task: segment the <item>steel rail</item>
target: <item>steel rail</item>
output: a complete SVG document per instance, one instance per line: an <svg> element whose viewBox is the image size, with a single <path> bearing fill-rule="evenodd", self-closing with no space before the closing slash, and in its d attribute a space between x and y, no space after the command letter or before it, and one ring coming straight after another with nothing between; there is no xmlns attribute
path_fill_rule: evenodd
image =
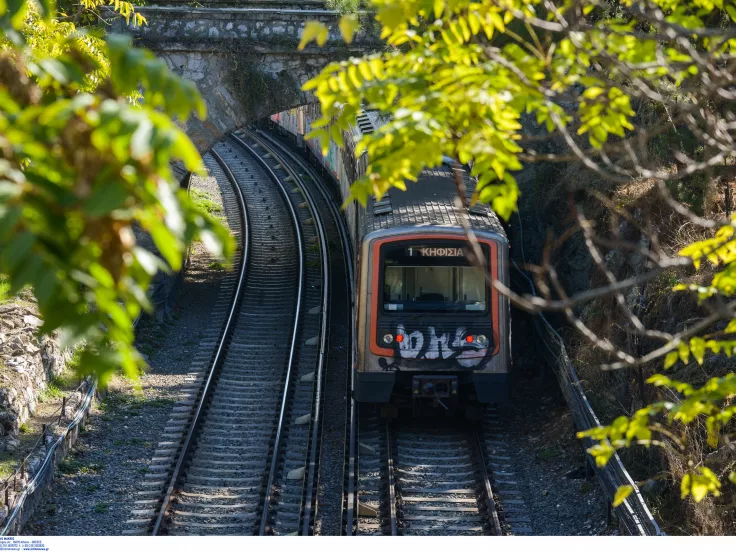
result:
<svg viewBox="0 0 736 552"><path fill-rule="evenodd" d="M277 185L284 198L294 223L299 253L299 282L297 297L296 313L286 374L284 382L284 388L273 447L270 470L266 485L259 531L259 535L265 535L268 522L268 513L274 482L278 469L279 452L288 402L289 389L290 389L299 323L301 319L301 309L304 284L305 262L303 247L303 240L298 217L286 189L268 164L243 140L232 133L231 139L254 157Z"/></svg>
<svg viewBox="0 0 736 552"><path fill-rule="evenodd" d="M396 493L394 471L393 451L392 449L393 441L391 437L390 423L386 423L386 456L387 472L388 486L389 502L388 506L390 526L390 536L398 536L397 510L396 505Z"/></svg>
<svg viewBox="0 0 736 552"><path fill-rule="evenodd" d="M213 382L215 373L221 364L226 341L234 326L233 322L241 297L244 283L249 252L250 235L248 214L243 194L234 176L217 152L213 149L210 153L221 166L236 193L242 224L241 238L243 245L243 252L237 286L227 320L222 332L220 341L190 427L180 452L166 492L152 531L152 536L158 535L164 521L184 465L194 443L194 437L201 425L203 418L204 406L214 388Z"/></svg>
<svg viewBox="0 0 736 552"><path fill-rule="evenodd" d="M348 396L350 401L349 417L346 429L348 437L348 458L346 463L347 483L343 499L345 520L344 525L346 535L355 535L355 514L357 510L357 496L356 481L357 463L356 459L358 426L357 419L357 404L354 397L356 356L355 348L351 345L350 371ZM348 303L350 307L350 317L351 321L349 343L353 343L356 332L355 328L354 307L355 296L354 294L353 251L345 221L329 192L324 185L314 169L306 162L291 152L279 142L263 131L258 130L258 134L279 149L309 174L310 178L314 181L336 220L343 244L344 258L349 279L348 284Z"/></svg>
<svg viewBox="0 0 736 552"><path fill-rule="evenodd" d="M495 536L499 536L503 535L490 478L488 472L484 453L483 452L482 439L479 432L475 431L473 437L473 441L477 449L479 468L479 474L483 481L483 488L488 515Z"/></svg>
<svg viewBox="0 0 736 552"><path fill-rule="evenodd" d="M311 192L302 179L287 163L285 159L251 132L245 131L248 135L277 160L302 191L318 232L322 259L323 279L321 309L320 347L315 378L316 387L313 403L312 429L309 448L309 454L306 486L303 493L302 524L301 535L309 536L311 525L310 521L312 514L317 464L317 452L319 448L319 433L321 418L322 387L328 335L329 335L328 324L329 294L330 289L328 243L322 219ZM316 515L316 504L314 508Z"/></svg>

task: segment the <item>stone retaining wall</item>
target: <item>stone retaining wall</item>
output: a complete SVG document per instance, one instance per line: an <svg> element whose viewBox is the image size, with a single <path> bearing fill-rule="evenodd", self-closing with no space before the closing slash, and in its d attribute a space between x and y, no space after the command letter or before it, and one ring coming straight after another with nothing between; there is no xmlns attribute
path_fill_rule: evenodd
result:
<svg viewBox="0 0 736 552"><path fill-rule="evenodd" d="M50 380L63 372L66 363L70 356L70 352L62 350L57 335L39 337L35 334L42 323L32 308L11 303L0 307L0 450L12 452L18 447L18 434L21 426L36 409L39 394L46 389Z"/></svg>

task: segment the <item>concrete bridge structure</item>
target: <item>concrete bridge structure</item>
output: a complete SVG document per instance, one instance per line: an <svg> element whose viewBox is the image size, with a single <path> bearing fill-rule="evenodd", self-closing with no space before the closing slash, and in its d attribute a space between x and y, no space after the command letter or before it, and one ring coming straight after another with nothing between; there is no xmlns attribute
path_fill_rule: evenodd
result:
<svg viewBox="0 0 736 552"><path fill-rule="evenodd" d="M136 8L147 20L147 25L137 27L122 20L115 21L114 31L131 33L137 44L149 48L165 61L175 72L195 82L203 96L208 108L207 121L192 119L186 126L187 133L201 151L206 151L226 134L264 116L314 101L314 96L301 91L302 85L320 71L327 63L375 49L380 45L376 36L365 30L358 33L350 47L345 44L338 29L339 13L325 9L323 1L308 0L285 2L270 0L210 0L202 7L173 1L165 4ZM296 50L305 25L309 20L317 20L329 25L330 32L327 44L320 48L313 44L301 51Z"/></svg>

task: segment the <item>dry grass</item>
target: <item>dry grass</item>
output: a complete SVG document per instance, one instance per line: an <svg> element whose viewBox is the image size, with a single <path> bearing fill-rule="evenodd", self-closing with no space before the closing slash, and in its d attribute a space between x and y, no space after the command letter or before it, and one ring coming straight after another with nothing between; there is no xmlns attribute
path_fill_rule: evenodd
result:
<svg viewBox="0 0 736 552"><path fill-rule="evenodd" d="M654 477L661 480L655 493L647 494L648 501L667 532L675 534L698 534L719 535L736 533L736 498L733 487L723 478L723 495L718 498L709 498L697 504L691 498L680 500L679 482L688 469L701 464L708 455L711 466L714 452L707 443L705 428L696 426L675 428L684 443L682 451L670 446L653 450L635 449L623 452L624 459L635 478L641 481ZM582 335L571 331L567 336L569 351L593 406L603 422L610 422L618 416L630 414L644 405L657 400L678 400L670 393L646 385L643 398L640 391L640 380L662 371L661 359L637 370L601 371L600 366L613 360L608 354L593 346ZM639 180L606 192L602 184L593 180L588 183L607 197L618 208L635 215L642 228L655 230L658 241L651 246L667 256L674 257L686 245L712 236L712 231L704 230L673 210L660 195L653 181ZM691 293L672 291L673 286L680 283L704 284L711 281L714 271L712 267L704 266L698 271L667 271L651 281L640 291L645 299L639 316L646 327L675 334L706 316L706 312ZM609 339L618 347L636 355L651 350L662 343L652 340L634 340L623 330L628 324L612 297L605 297L586 304L578 313L586 325L600 337ZM671 377L700 386L710 378L734 371L734 362L723 355L710 355L701 367L695 361L683 366L681 362L667 374ZM591 196L581 203L586 217L594 222L599 234L611 236L621 235L624 218ZM703 205L709 218L725 217L725 194L722 186L711 191ZM619 279L632 275L623 252L609 253L609 267ZM596 287L607 283L600 271L594 269L589 286ZM736 468L736 459L731 459L718 466L722 476ZM565 171L567 178L582 178L579 173ZM733 186L732 198L736 199Z"/></svg>

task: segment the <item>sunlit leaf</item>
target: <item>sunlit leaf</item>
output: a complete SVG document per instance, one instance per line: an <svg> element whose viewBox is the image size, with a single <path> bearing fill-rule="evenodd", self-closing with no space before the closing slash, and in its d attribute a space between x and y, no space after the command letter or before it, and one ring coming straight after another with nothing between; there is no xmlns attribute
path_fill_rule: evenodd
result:
<svg viewBox="0 0 736 552"><path fill-rule="evenodd" d="M634 490L631 485L623 485L618 487L615 494L612 504L614 508L622 504L625 500Z"/></svg>

